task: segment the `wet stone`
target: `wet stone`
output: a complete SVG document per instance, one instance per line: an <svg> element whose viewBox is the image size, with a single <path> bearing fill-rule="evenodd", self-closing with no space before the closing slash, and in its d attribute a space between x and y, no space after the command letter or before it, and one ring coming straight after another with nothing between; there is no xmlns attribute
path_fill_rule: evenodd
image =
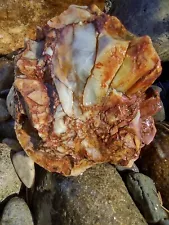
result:
<svg viewBox="0 0 169 225"><path fill-rule="evenodd" d="M126 180L127 187L133 199L146 220L150 223L156 223L165 218L167 218L167 214L161 206L161 203L158 197L156 188L154 183L152 179L145 175L140 173L134 173L134 172L127 175L127 182Z"/></svg>

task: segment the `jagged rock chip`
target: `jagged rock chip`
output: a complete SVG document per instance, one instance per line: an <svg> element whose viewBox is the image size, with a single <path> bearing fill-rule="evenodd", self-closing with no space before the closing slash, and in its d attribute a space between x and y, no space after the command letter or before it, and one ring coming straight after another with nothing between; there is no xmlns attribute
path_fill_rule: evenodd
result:
<svg viewBox="0 0 169 225"><path fill-rule="evenodd" d="M78 175L94 164L108 162L124 166L132 166L133 162L138 158L141 148L152 141L156 132L153 116L160 108L160 99L158 93L149 88L162 71L159 57L153 47L151 40L148 36L136 37L127 31L118 19L107 15L101 11L94 5L90 7L71 5L66 11L50 20L37 34L37 41L28 40L24 50L16 57L16 75L14 84L17 100L15 129L19 142L28 155L37 163L49 171L61 173L65 175Z"/></svg>

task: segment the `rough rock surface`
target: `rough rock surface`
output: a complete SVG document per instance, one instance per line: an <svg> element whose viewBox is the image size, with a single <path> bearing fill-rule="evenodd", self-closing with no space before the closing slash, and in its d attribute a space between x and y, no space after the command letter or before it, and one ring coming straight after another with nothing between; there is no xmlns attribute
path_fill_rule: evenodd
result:
<svg viewBox="0 0 169 225"><path fill-rule="evenodd" d="M115 168L108 164L102 164L87 170L84 174L77 177L71 177L67 178L57 174L47 172L41 169L36 173L38 180L35 185L35 193L33 196L33 210L35 217L35 223L38 225L76 225L134 225L143 225L147 224L135 205L128 193L128 192L121 178Z"/></svg>
<svg viewBox="0 0 169 225"><path fill-rule="evenodd" d="M169 0L138 0L140 1L132 0L106 0L106 11L112 15L117 16L126 27L129 31L137 35L149 35L152 39L155 47L159 55L163 61L169 61L169 28L168 30L169 24L169 15L168 10Z"/></svg>
<svg viewBox="0 0 169 225"><path fill-rule="evenodd" d="M35 38L36 26L40 26L53 17L57 14L59 14L67 8L70 4L74 4L87 5L94 2L102 8L103 8L104 2L103 0L88 0L84 1L80 0L73 1L73 0L62 1L50 0L21 0L23 1L18 0L12 1L14 0L2 0L0 3L0 54L6 54L24 46L24 40L26 37L31 38Z"/></svg>
<svg viewBox="0 0 169 225"><path fill-rule="evenodd" d="M0 202L4 200L7 197L12 194L17 193L20 191L21 183L15 171L10 158L10 148L6 146L8 145L2 144L0 144Z"/></svg>
<svg viewBox="0 0 169 225"><path fill-rule="evenodd" d="M31 213L26 203L23 199L16 197L14 197L9 201L5 207L3 212L1 221L1 225L33 225L33 221Z"/></svg>
<svg viewBox="0 0 169 225"><path fill-rule="evenodd" d="M127 186L132 197L135 202L147 221L147 222L152 223L156 223L165 218L167 218L167 215L163 208L161 207L161 203L158 197L156 188L152 179L145 175L140 173L131 173L127 175Z"/></svg>

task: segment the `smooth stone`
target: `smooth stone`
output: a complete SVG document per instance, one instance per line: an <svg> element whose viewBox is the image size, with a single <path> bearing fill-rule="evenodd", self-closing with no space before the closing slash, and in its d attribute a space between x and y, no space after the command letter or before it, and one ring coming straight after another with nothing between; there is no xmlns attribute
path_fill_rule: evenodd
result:
<svg viewBox="0 0 169 225"><path fill-rule="evenodd" d="M0 1L0 22L1 20L0 27L0 54L7 54L16 50L24 47L24 43L25 37L32 39L35 39L37 26L45 25L47 21L56 15L58 15L68 8L68 6L72 4L81 5L88 5L92 3L95 3L103 9L104 7L104 0L86 0L85 2L82 0L68 0L64 1L60 0L30 0L32 1L24 0L20 1L20 0L7 0L3 1Z"/></svg>
<svg viewBox="0 0 169 225"><path fill-rule="evenodd" d="M13 164L16 172L21 180L27 188L31 188L33 186L35 178L35 172L34 161L29 157L28 157L24 151L20 151L22 152L18 152L14 154L13 153L12 160Z"/></svg>
<svg viewBox="0 0 169 225"><path fill-rule="evenodd" d="M8 138L6 138L2 140L2 144L3 143L7 145L13 150L17 151L21 151L22 149L22 148L18 141L14 139Z"/></svg>
<svg viewBox="0 0 169 225"><path fill-rule="evenodd" d="M10 115L7 109L6 102L5 100L0 98L0 122L6 121L6 120L10 118Z"/></svg>
<svg viewBox="0 0 169 225"><path fill-rule="evenodd" d="M1 225L33 225L33 219L30 211L26 203L23 199L16 197L14 197L7 203L3 211L1 222Z"/></svg>
<svg viewBox="0 0 169 225"><path fill-rule="evenodd" d="M37 179L35 182L32 206L32 210L35 220L35 225L97 225L143 225L147 224L132 200L120 176L114 166L107 164L101 164L89 169L82 174L76 177L65 177L59 174L54 173L50 173L39 167L35 174Z"/></svg>
<svg viewBox="0 0 169 225"><path fill-rule="evenodd" d="M141 212L148 223L156 223L165 218L167 218L167 213L162 209L160 201L158 197L156 188L152 179L145 175L140 173L134 173L134 172L127 175L126 182L127 187L133 199Z"/></svg>
<svg viewBox="0 0 169 225"><path fill-rule="evenodd" d="M0 138L9 138L16 139L16 132L15 134L14 124L15 124L14 120L7 120L9 121L1 122L0 125Z"/></svg>
<svg viewBox="0 0 169 225"><path fill-rule="evenodd" d="M164 206L168 209L169 209L169 123L168 123L162 122L164 123L158 123L156 124L157 132L155 137L152 143L142 150L140 158L137 162L139 164L137 164L140 170L141 171L151 177L155 183L158 191L160 192Z"/></svg>
<svg viewBox="0 0 169 225"><path fill-rule="evenodd" d="M14 64L13 62L8 60L4 58L0 58L0 92L6 89L12 88L11 87L14 80Z"/></svg>
<svg viewBox="0 0 169 225"><path fill-rule="evenodd" d="M131 171L135 172L139 172L139 170L135 163L131 166L133 167L118 166L115 166L118 171L120 172Z"/></svg>
<svg viewBox="0 0 169 225"><path fill-rule="evenodd" d="M21 187L21 183L17 175L13 166L10 158L10 154L11 150L10 149L7 145L3 144L0 144L0 202L1 202L10 195L17 193L19 193Z"/></svg>
<svg viewBox="0 0 169 225"><path fill-rule="evenodd" d="M7 107L10 114L13 118L14 120L15 118L15 103L16 105L15 100L15 94L14 87L12 86L8 94L6 101Z"/></svg>
<svg viewBox="0 0 169 225"><path fill-rule="evenodd" d="M159 55L162 61L169 61L169 28L168 30L169 24L169 16L168 12L169 0L138 0L140 1L132 0L106 0L106 4L105 11L110 14L119 18L124 25L128 30L134 34L139 36L148 35L152 38L153 44Z"/></svg>

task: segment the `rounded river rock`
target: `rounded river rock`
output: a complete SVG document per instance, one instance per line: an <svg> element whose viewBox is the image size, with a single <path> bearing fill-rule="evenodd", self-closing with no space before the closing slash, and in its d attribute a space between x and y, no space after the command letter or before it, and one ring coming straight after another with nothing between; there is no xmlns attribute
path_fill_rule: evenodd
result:
<svg viewBox="0 0 169 225"><path fill-rule="evenodd" d="M1 225L33 225L33 221L31 213L26 203L23 199L16 197L15 197L11 199L6 205L3 212L1 221Z"/></svg>
<svg viewBox="0 0 169 225"><path fill-rule="evenodd" d="M36 224L39 225L108 225L143 225L147 224L132 200L120 176L114 167L108 164L102 164L89 169L82 175L75 177L64 177L58 174L50 173L40 169L36 177L38 177L38 181L35 186L35 193L33 197L33 210Z"/></svg>

